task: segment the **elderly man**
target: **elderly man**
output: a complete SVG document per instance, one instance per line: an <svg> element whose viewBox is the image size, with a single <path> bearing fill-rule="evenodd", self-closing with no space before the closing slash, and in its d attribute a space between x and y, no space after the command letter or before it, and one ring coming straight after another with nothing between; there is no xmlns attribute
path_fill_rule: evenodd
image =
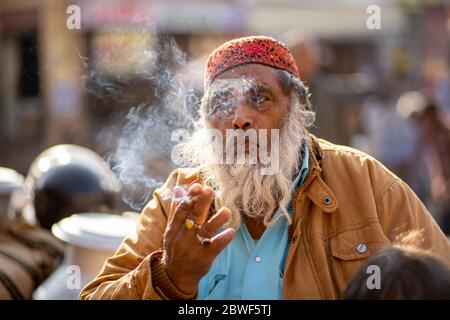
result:
<svg viewBox="0 0 450 320"><path fill-rule="evenodd" d="M227 42L214 51L207 62L205 78L205 94L199 111L201 126L227 137L195 143L195 136L185 145L184 154L198 165L194 168L176 169L163 186L155 191L153 197L141 214L135 235L126 238L113 257L107 260L101 272L81 293L81 299L335 299L341 297L348 282L367 257L394 241L396 237L410 230L421 230L423 238L422 247L429 249L450 265L450 244L424 206L407 185L370 156L348 147L338 146L309 134L306 128L314 122L307 91L302 82L295 62L285 45L270 37L246 37ZM234 131L245 134L244 139L236 139L245 152L236 152L232 147L236 138L228 139L228 134ZM240 158L254 154L258 151L255 161L247 163ZM235 162L225 161L223 151L229 151ZM217 141L226 141L226 147L217 147ZM274 166L277 170L263 170Z"/></svg>

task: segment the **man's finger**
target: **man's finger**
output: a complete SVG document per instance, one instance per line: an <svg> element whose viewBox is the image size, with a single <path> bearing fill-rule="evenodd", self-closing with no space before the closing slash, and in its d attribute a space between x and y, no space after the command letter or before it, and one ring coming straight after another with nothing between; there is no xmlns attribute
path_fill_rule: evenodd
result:
<svg viewBox="0 0 450 320"><path fill-rule="evenodd" d="M215 256L216 256L232 241L235 236L236 232L234 228L229 228L214 236L211 240L211 242L209 246Z"/></svg>
<svg viewBox="0 0 450 320"><path fill-rule="evenodd" d="M194 206L194 202L193 197L197 196L202 190L201 184L194 184L185 195L181 201L176 205L174 213L169 223L169 227L168 233L174 232L178 232L178 231L184 224L186 219L193 210Z"/></svg>
<svg viewBox="0 0 450 320"><path fill-rule="evenodd" d="M197 195L193 197L194 202L194 206L190 216L195 222L196 224L201 225L205 222L208 216L209 210L211 205L214 198L214 194L213 190L209 187L204 187L201 192Z"/></svg>
<svg viewBox="0 0 450 320"><path fill-rule="evenodd" d="M202 226L198 231L199 235L203 237L210 238L214 236L220 229L231 217L231 211L227 208L223 207L206 222Z"/></svg>

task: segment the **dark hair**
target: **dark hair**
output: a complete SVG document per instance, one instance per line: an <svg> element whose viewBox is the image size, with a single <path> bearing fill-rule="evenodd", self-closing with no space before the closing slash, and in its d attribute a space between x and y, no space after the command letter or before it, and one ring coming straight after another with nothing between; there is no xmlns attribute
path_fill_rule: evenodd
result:
<svg viewBox="0 0 450 320"><path fill-rule="evenodd" d="M417 300L430 299L450 299L450 270L446 265L433 255L425 251L409 246L400 246L394 245L383 250L369 258L366 261L349 283L344 294L344 299L364 300L367 299L382 300L387 299L413 299ZM367 271L371 265L378 266L380 271L380 288L369 289L368 282L368 278L372 275Z"/></svg>

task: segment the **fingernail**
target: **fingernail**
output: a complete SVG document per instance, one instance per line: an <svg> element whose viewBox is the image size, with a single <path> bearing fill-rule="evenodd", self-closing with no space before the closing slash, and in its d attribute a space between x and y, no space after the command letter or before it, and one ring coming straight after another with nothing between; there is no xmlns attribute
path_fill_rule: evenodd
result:
<svg viewBox="0 0 450 320"><path fill-rule="evenodd" d="M197 193L201 191L202 189L203 188L199 185L194 185L191 190L192 192Z"/></svg>

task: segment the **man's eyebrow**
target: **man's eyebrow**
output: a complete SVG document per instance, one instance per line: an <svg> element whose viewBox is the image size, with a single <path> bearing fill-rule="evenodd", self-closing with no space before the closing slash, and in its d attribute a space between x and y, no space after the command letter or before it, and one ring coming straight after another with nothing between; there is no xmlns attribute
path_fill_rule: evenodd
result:
<svg viewBox="0 0 450 320"><path fill-rule="evenodd" d="M232 88L219 88L221 89L211 90L210 93L212 96L221 96L226 94L230 94L232 92Z"/></svg>
<svg viewBox="0 0 450 320"><path fill-rule="evenodd" d="M271 87L263 83L258 83L250 85L247 91L253 91L253 90L257 92L271 92L273 91Z"/></svg>

